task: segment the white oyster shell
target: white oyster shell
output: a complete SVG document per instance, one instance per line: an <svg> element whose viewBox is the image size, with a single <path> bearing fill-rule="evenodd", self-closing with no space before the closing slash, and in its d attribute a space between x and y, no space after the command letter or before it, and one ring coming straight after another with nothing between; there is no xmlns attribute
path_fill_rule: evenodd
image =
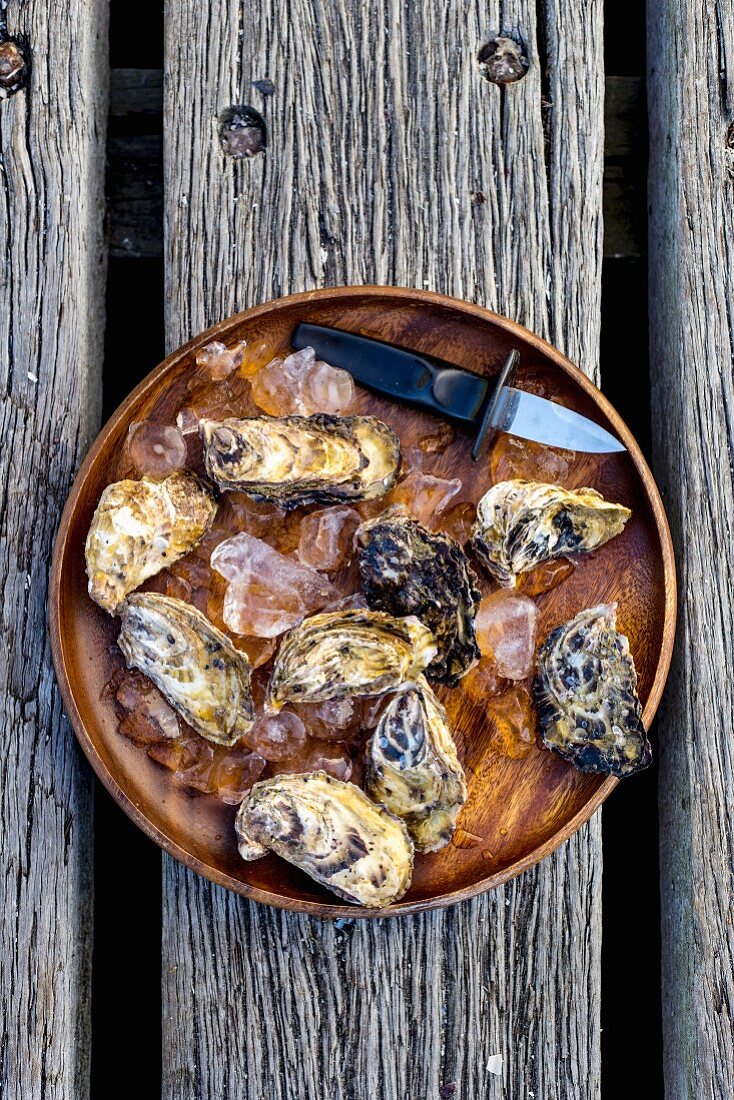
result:
<svg viewBox="0 0 734 1100"><path fill-rule="evenodd" d="M497 483L481 499L477 507L477 519L472 532L473 545L481 561L500 584L506 587L516 587L518 575L530 571L541 562L573 553L592 551L620 533L631 514L629 509L619 504L608 502L594 488L568 490L558 485L518 479Z"/></svg>
<svg viewBox="0 0 734 1100"><path fill-rule="evenodd" d="M404 820L418 851L433 851L445 846L452 837L458 813L467 796L466 782L444 709L424 678L420 677L416 685L396 694L383 713L366 752L365 786L370 797Z"/></svg>
<svg viewBox="0 0 734 1100"><path fill-rule="evenodd" d="M318 614L306 619L286 634L276 659L268 687L266 708L275 713L286 703L308 703L349 696L380 695L416 678L436 654L434 635L416 617L395 618L387 613L357 609Z"/></svg>
<svg viewBox="0 0 734 1100"><path fill-rule="evenodd" d="M201 539L213 521L218 506L200 480L194 474L177 472L161 481L145 477L138 480L125 480L108 485L100 498L86 540L85 554L90 597L108 612L115 613L127 595L146 580L190 551Z"/></svg>
<svg viewBox="0 0 734 1100"><path fill-rule="evenodd" d="M196 608L180 600L153 593L132 594L122 607L122 625L118 643L129 666L137 668L155 684L171 704L196 731L209 740L224 745L232 745L254 725L254 710L250 684L251 668L246 656Z"/></svg>
<svg viewBox="0 0 734 1100"><path fill-rule="evenodd" d="M319 771L307 774L281 775L255 784L240 806L235 823L239 851L243 859L250 861L262 857L270 850L298 867L345 901L373 908L383 907L401 898L410 885L413 865L413 847L404 823L370 801L361 789Z"/></svg>
<svg viewBox="0 0 734 1100"><path fill-rule="evenodd" d="M203 421L200 428L204 445L207 474L223 489L244 492L259 500L273 500L287 507L312 503L370 499L385 495L395 482L400 464L400 445L397 436L387 425L373 417L320 415L309 416L232 418L220 422Z"/></svg>

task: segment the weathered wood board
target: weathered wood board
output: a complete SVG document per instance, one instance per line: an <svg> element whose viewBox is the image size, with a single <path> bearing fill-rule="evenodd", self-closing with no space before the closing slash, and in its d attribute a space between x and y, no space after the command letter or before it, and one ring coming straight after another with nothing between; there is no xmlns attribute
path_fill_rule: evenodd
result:
<svg viewBox="0 0 734 1100"><path fill-rule="evenodd" d="M108 168L107 181L110 257L115 258L158 257L163 253L162 227L161 122L163 90L161 69L111 69L110 114L112 129L124 129L124 134L111 134L108 143ZM603 205L604 259L639 257L646 252L645 153L646 146L644 78L606 74L604 120L605 124Z"/></svg>
<svg viewBox="0 0 734 1100"><path fill-rule="evenodd" d="M481 10L451 1L313 4L308 0L263 5L252 19L235 0L214 0L205 10L193 3L167 5L164 162L168 344L173 347L216 320L267 297L327 284L377 282L424 286L488 304L547 336L591 374L596 370L599 321L603 147L602 4L597 0L491 2ZM163 946L164 1092L165 1098L381 1098L450 1096L555 1098L599 1095L599 991L601 883L600 823L597 817L549 860L509 886L457 908L405 919L330 925L261 908L224 893L165 857ZM234 103L249 103L263 113L268 126L267 151L246 162L226 158L219 146L217 116ZM523 81L501 88L482 80L475 57L482 44L499 31L522 39L531 65ZM275 94L261 97L250 82L269 77ZM504 1059L501 1077L487 1070L495 1053Z"/></svg>
<svg viewBox="0 0 734 1100"><path fill-rule="evenodd" d="M666 1095L672 1100L734 1096L734 908L733 864L734 689L732 685L734 560L732 549L734 498L732 425L734 405L732 309L734 284L734 10L725 0L707 5L648 0L648 33L650 134L650 298L653 436L656 474L664 496L679 557L680 602L678 642L660 726L660 811L664 1060Z"/></svg>
<svg viewBox="0 0 734 1100"><path fill-rule="evenodd" d="M71 0L63 5L30 0L7 11L10 33L26 35L33 60L28 87L0 103L0 239L4 250L0 283L0 467L0 582L3 632L0 665L0 731L3 765L0 775L0 1004L0 1095L3 1099L84 1098L88 1093L91 924L91 775L63 715L51 667L46 622L46 593L52 543L73 475L97 428L100 413L104 277L103 215L106 108L106 4L101 0Z"/></svg>

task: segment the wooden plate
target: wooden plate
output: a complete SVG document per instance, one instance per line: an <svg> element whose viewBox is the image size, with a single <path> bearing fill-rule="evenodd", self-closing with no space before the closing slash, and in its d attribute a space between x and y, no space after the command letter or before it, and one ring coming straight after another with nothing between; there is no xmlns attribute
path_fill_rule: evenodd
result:
<svg viewBox="0 0 734 1100"><path fill-rule="evenodd" d="M656 485L635 441L616 412L587 378L551 346L518 325L485 309L428 292L394 288L360 287L315 291L264 304L222 322L168 357L131 394L102 430L79 472L63 514L52 566L50 605L53 658L65 705L79 740L99 778L133 820L165 850L211 880L248 897L280 907L329 916L365 916L402 914L454 903L502 883L545 857L584 823L617 784L615 779L580 774L557 756L537 746L525 759L510 759L493 750L485 708L457 687L450 708L469 782L469 798L460 825L482 841L418 857L411 890L398 904L376 912L342 904L300 872L274 856L246 865L237 855L233 832L234 808L182 788L166 770L119 733L112 704L100 695L119 657L109 653L118 628L87 596L83 543L102 489L117 476L118 459L130 422L147 418L173 424L196 373L195 351L215 338L228 344L242 338L263 363L285 352L297 321L334 325L431 353L481 373L494 374L512 346L522 352L518 382L598 421L620 437L628 449L626 455L576 456L565 482L570 488L591 483L608 498L629 505L633 514L623 534L581 562L568 580L538 598L541 637L584 607L616 600L619 629L628 635L638 673L645 725L649 726L659 702L670 661L674 633L676 597L674 559L667 522ZM457 441L441 455L434 473L463 479L461 498L476 501L491 483L489 462L472 463L469 437L458 432ZM360 408L391 422L407 445L425 433L426 417L360 390Z"/></svg>

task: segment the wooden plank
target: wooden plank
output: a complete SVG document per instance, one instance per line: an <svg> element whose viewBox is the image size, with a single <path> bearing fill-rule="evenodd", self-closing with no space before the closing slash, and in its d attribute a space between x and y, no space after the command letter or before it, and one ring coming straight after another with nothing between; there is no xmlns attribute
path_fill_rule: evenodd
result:
<svg viewBox="0 0 734 1100"><path fill-rule="evenodd" d="M4 1098L83 1098L88 1095L91 922L91 772L79 752L62 710L51 667L46 621L47 576L58 519L74 473L97 428L100 414L105 261L103 239L104 138L106 119L106 3L74 0L62 5L30 0L10 9L11 32L26 34L33 60L28 87L0 104L0 239L4 244L0 287L0 436L3 440L0 519L0 589L3 594L3 659L0 663L0 720L3 766L0 776L0 893L3 902L0 929L0 1095Z"/></svg>
<svg viewBox="0 0 734 1100"><path fill-rule="evenodd" d="M732 527L734 523L733 440L734 407L732 305L734 301L734 128L734 14L730 3L719 0L706 5L659 0L648 3L650 138L650 293L653 432L655 468L666 502L678 555L681 603L677 649L660 726L660 804L664 1062L667 1097L676 1100L734 1096L734 944L732 867L734 863L734 833L731 814L734 768L734 691L730 667L734 644Z"/></svg>
<svg viewBox="0 0 734 1100"><path fill-rule="evenodd" d="M163 73L161 69L125 68L112 68L110 72L109 107L109 116L111 120L145 120L159 128L163 109Z"/></svg>
<svg viewBox="0 0 734 1100"><path fill-rule="evenodd" d="M641 77L629 76L607 76L604 117L605 121L605 155L603 208L604 218L604 259L638 257L645 254L646 246L646 214L645 191L646 148L645 107L644 83Z"/></svg>
<svg viewBox="0 0 734 1100"><path fill-rule="evenodd" d="M107 173L107 192L109 215L109 251L111 257L145 258L162 256L163 245L162 135L158 133L127 136L110 136L107 143L108 168Z"/></svg>
<svg viewBox="0 0 734 1100"><path fill-rule="evenodd" d="M163 249L162 233L161 122L163 93L162 70L134 69L112 69L111 73L110 116L113 129L124 128L125 133L113 133L107 142L108 170L107 183L110 256L128 258L161 256ZM644 85L642 77L606 75L605 115L605 155L603 208L604 240L604 258L640 257L646 249L645 171L646 161Z"/></svg>
<svg viewBox="0 0 734 1100"><path fill-rule="evenodd" d="M423 285L493 305L551 338L594 374L599 330L603 140L602 6L597 0L560 0L547 8L530 0L468 8L456 0L411 5L401 0L321 6L306 0L265 4L255 22L242 26L237 0L213 0L204 26L198 4L170 4L167 13L165 127L167 329L170 348L213 321L259 300L324 284L371 282ZM404 919L331 925L254 906L214 888L169 859L164 859L164 1097L380 1098L449 1096L546 1098L599 1095L600 826L598 816L549 860L514 883L455 909ZM270 77L275 96L259 103L269 128L267 152L239 163L222 155L217 136L217 116L228 104L251 100L251 81ZM498 28L522 38L531 63L525 79L502 89L481 79L476 59L479 46ZM495 1053L503 1057L502 1077L487 1070Z"/></svg>

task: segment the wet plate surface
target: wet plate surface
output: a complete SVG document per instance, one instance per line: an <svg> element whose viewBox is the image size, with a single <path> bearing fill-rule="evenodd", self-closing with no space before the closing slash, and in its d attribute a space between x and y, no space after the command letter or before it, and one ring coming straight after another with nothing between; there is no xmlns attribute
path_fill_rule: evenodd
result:
<svg viewBox="0 0 734 1100"><path fill-rule="evenodd" d="M243 530L289 556L295 578L318 604L352 598L358 583L353 567L343 565L344 532L390 503L408 504L427 524L466 540L477 501L496 480L529 476L575 488L588 485L632 509L632 517L619 537L572 565L563 559L524 576L511 606L481 568L480 647L496 650L497 662L486 658L454 688L439 686L470 788L452 843L439 852L417 856L412 886L402 901L378 913L383 916L445 905L498 885L544 857L581 825L614 787L617 780L579 773L538 743L529 688L533 631L537 642L584 607L616 601L619 629L629 637L647 727L655 714L670 660L675 618L675 576L668 527L654 482L634 440L599 391L559 353L524 329L483 309L424 292L382 288L348 288L315 292L269 303L224 321L170 356L129 397L102 430L78 476L67 504L55 550L50 599L53 655L66 707L83 749L103 783L137 824L166 850L212 880L262 902L327 915L376 915L344 904L274 855L246 864L238 857L233 820L243 789L263 774L292 770L284 752L360 779L360 728L374 727L380 708L360 702L361 712L342 715L345 733L319 741L335 717L301 713L278 730L259 724L248 746L237 746L231 757L217 745L205 761L191 761L193 739L177 729L169 708L137 682L121 684L122 658L115 645L119 624L89 600L86 589L84 542L96 504L106 484L126 476L139 477L141 464L157 460L162 477L174 467L200 470L201 454L194 427L200 414L220 417L256 414L257 370L289 351L289 337L298 321L341 327L436 355L480 373L494 374L513 346L522 352L517 384L587 415L620 436L628 453L602 456L552 452L502 435L488 459L473 464L469 434L447 431L440 421L331 378L321 380L334 400L349 402L348 413L375 415L391 426L401 438L404 462L399 483L384 500L356 503L334 520L319 515L319 505L280 521L275 532L267 507L230 493L204 550ZM222 627L239 614L263 636L236 639L256 667L256 705L278 638L267 633L289 623L290 607L271 609L265 592L256 604L237 605L232 578L211 575L206 554L183 559L165 579L155 578L144 586L192 602ZM201 350L215 339L232 348L248 343L214 371ZM172 427L153 460L141 424L151 421ZM327 561L328 596L313 588L308 570ZM156 744L149 744L141 707L162 732ZM511 645L504 623L520 633ZM173 776L188 768L190 783ZM292 739L281 751L277 738ZM126 715L124 702L139 708Z"/></svg>

